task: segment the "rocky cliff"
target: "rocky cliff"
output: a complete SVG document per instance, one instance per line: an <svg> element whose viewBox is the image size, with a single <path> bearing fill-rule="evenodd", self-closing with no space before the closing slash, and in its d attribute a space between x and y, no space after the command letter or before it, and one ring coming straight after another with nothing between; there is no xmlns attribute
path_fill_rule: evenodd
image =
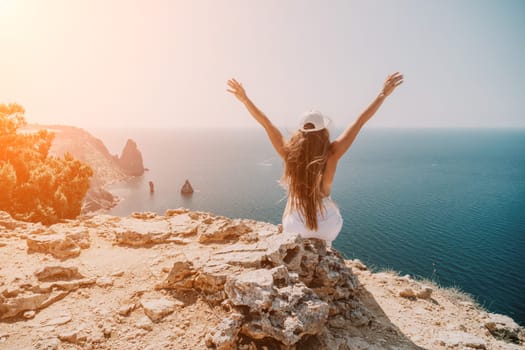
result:
<svg viewBox="0 0 525 350"><path fill-rule="evenodd" d="M0 213L0 262L0 282L0 348L7 349L367 349L522 349L524 331L508 317L486 312L463 295L403 276L387 272L372 272L358 260L344 260L337 251L327 248L323 241L303 239L295 234L283 233L278 226L246 219L231 219L207 213L176 209L161 216L151 213L136 213L129 217L88 216L48 227L15 221L5 213Z"/></svg>
<svg viewBox="0 0 525 350"><path fill-rule="evenodd" d="M30 125L25 130L37 130L42 128L47 129L56 134L50 152L51 155L62 157L64 153L69 152L76 158L88 164L92 167L94 174L91 180L91 185L84 201L83 213L112 208L117 202L117 198L106 190L107 185L127 179L131 176L138 176L143 174L144 170L142 160L142 156L134 141L128 140L120 158L110 154L103 142L86 131L80 128L70 126L56 125L49 126L37 125Z"/></svg>

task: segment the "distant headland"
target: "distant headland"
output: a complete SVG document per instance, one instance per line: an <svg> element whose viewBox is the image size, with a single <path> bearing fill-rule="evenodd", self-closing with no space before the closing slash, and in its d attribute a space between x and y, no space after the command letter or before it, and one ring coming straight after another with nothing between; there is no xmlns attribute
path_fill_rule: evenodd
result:
<svg viewBox="0 0 525 350"><path fill-rule="evenodd" d="M77 127L61 125L41 125L31 124L24 128L25 131L47 129L55 134L50 152L51 155L61 157L67 152L71 153L74 157L88 164L92 167L94 173L90 183L90 188L84 200L82 208L82 213L86 213L101 210L107 210L118 204L118 198L107 190L107 186L111 184L129 179L130 177L143 175L145 170L142 155L135 141L128 139L120 156L110 154L107 148L102 141L85 130Z"/></svg>

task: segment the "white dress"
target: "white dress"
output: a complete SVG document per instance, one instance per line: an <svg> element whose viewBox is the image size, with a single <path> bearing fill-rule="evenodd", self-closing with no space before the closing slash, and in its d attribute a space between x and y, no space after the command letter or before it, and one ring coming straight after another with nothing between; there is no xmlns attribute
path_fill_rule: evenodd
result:
<svg viewBox="0 0 525 350"><path fill-rule="evenodd" d="M289 203L288 203L283 215L282 222L284 232L288 232L299 233L304 238L317 238L325 240L328 247L331 247L332 241L336 239L343 225L343 220L338 207L334 201L329 196L323 198L323 204L326 210L317 214L318 230L314 231L307 228L305 221L300 213L296 210L288 210Z"/></svg>

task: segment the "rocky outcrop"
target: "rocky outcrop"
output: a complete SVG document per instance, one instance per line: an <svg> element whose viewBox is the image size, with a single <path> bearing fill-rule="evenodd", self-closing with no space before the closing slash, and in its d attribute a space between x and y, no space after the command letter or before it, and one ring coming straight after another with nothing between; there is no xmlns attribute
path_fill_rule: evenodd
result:
<svg viewBox="0 0 525 350"><path fill-rule="evenodd" d="M118 160L118 163L123 171L128 175L133 176L140 176L144 174L144 168L142 156L141 152L138 149L136 142L130 139L128 139L124 148L121 155Z"/></svg>
<svg viewBox="0 0 525 350"><path fill-rule="evenodd" d="M16 284L12 285L4 290L0 296L0 319L6 319L22 315L26 319L35 317L35 311L45 308L62 299L72 291L95 284L95 279L85 278L79 273L77 267L65 266L46 266L34 273L38 281L22 280L15 280Z"/></svg>
<svg viewBox="0 0 525 350"><path fill-rule="evenodd" d="M494 337L508 342L519 344L521 341L523 334L523 328L518 325L513 319L507 316L498 314L490 314L488 318L485 322L485 326Z"/></svg>
<svg viewBox="0 0 525 350"><path fill-rule="evenodd" d="M34 234L30 234L25 238L27 243L28 253L38 252L50 254L56 258L63 260L80 255L82 249L89 248L91 241L87 230L83 228L73 227L69 227L63 224L57 224L52 226L46 231L36 230Z"/></svg>
<svg viewBox="0 0 525 350"><path fill-rule="evenodd" d="M73 266L64 266L56 265L54 266L47 266L35 271L34 275L36 276L39 281L60 280L69 280L74 279L83 278L84 276L78 272L78 268Z"/></svg>
<svg viewBox="0 0 525 350"><path fill-rule="evenodd" d="M86 217L47 227L37 224L19 223L0 212L0 261L10 262L0 265L0 347L10 348L143 349L339 349L448 349L455 348L518 349L525 339L524 330L509 318L479 310L471 302L455 300L435 286L383 272L372 273L361 261L343 259L337 251L326 247L325 242L284 232L277 226L245 219L233 219L202 212L193 212L186 209L172 209L161 215L145 212L122 218L105 215ZM409 288L411 293L401 296Z"/></svg>
<svg viewBox="0 0 525 350"><path fill-rule="evenodd" d="M328 328L328 317L340 317L339 328L357 329L372 322L372 316L355 296L358 286L358 281L345 264L343 259L327 249L323 241L305 240L294 234L283 233L278 237L271 236L251 244L233 248L229 258L225 260L222 251L216 252L217 258L212 258L201 265L187 260L180 260L175 262L165 282L157 287L179 291L196 290L208 297L210 302L231 305L233 312L228 321L222 322L217 331L211 333L208 342L212 343L219 349L224 349L243 339L262 340L287 347L293 347L301 341L315 337L319 343L329 346L334 340ZM224 334L236 335L229 340ZM235 271L240 266L245 269Z"/></svg>

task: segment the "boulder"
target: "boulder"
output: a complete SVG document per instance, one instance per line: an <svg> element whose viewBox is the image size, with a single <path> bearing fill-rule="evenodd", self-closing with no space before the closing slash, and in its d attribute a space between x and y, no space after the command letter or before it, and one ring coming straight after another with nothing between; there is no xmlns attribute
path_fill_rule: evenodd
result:
<svg viewBox="0 0 525 350"><path fill-rule="evenodd" d="M47 266L40 269L34 272L34 276L35 275L39 281L60 280L67 280L83 278L83 276L78 272L78 268L73 266L66 266L54 265L52 266Z"/></svg>
<svg viewBox="0 0 525 350"><path fill-rule="evenodd" d="M163 283L162 288L171 288L181 290L188 290L193 288L194 279L196 272L193 268L193 264L188 261L176 261L173 266L165 282Z"/></svg>
<svg viewBox="0 0 525 350"><path fill-rule="evenodd" d="M42 235L31 235L26 238L28 253L35 252L50 254L55 257L62 260L78 256L81 252L81 248L75 240L63 233L56 233L58 234Z"/></svg>
<svg viewBox="0 0 525 350"><path fill-rule="evenodd" d="M166 316L174 312L176 305L183 305L180 302L176 303L175 301L164 298L152 300L144 300L140 302L144 310L144 312L153 322L157 322Z"/></svg>
<svg viewBox="0 0 525 350"><path fill-rule="evenodd" d="M512 343L519 344L525 341L525 333L521 327L511 318L507 316L499 314L493 313L489 313L488 318L485 322L485 326L494 337L501 340Z"/></svg>
<svg viewBox="0 0 525 350"><path fill-rule="evenodd" d="M275 267L283 264L290 268L293 272L301 269L301 265L303 262L304 249L302 239L297 234L289 233L284 233L273 238L269 243L267 250L267 258ZM304 259L304 263L308 263L308 266L305 266L305 269L314 268L310 263L314 263L314 261L308 261L308 259ZM317 259L316 259L315 264L317 263Z"/></svg>

